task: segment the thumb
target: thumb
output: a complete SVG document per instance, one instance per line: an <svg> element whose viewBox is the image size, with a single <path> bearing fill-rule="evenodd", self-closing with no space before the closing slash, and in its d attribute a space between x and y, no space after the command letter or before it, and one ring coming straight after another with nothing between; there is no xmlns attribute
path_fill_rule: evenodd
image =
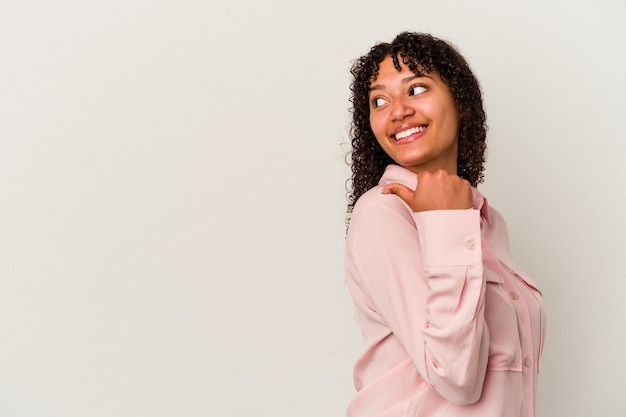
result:
<svg viewBox="0 0 626 417"><path fill-rule="evenodd" d="M394 194L401 198L405 202L408 204L412 201L414 193L415 192L403 184L393 183L384 186L381 192L383 194Z"/></svg>

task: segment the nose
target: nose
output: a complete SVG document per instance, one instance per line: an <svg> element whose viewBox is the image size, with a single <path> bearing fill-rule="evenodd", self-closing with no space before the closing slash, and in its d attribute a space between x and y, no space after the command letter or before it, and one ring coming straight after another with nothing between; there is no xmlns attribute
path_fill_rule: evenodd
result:
<svg viewBox="0 0 626 417"><path fill-rule="evenodd" d="M414 109L403 99L397 99L392 102L392 111L391 115L393 120L402 120L405 118L414 114Z"/></svg>

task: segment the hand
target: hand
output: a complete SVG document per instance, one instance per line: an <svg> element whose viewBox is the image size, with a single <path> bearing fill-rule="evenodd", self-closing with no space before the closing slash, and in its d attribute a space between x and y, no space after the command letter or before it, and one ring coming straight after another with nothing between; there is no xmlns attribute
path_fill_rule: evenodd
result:
<svg viewBox="0 0 626 417"><path fill-rule="evenodd" d="M414 212L433 210L467 209L472 207L472 192L469 182L455 175L441 169L434 172L422 172L418 174L418 183L415 191L401 184L395 183L386 185L381 192L384 194L395 194L408 204Z"/></svg>

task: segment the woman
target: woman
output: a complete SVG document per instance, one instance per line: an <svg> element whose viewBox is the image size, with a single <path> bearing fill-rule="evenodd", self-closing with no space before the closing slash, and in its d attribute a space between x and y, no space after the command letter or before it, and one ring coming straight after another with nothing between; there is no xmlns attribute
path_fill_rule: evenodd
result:
<svg viewBox="0 0 626 417"><path fill-rule="evenodd" d="M350 214L345 256L348 285L355 303L356 317L364 338L365 349L354 367L354 380L358 393L347 408L349 417L456 417L534 417L537 378L544 331L541 295L534 283L511 260L505 221L475 188L483 179L486 126L479 85L463 57L449 44L428 34L402 33L391 42L378 44L352 66L352 175L348 210Z"/></svg>

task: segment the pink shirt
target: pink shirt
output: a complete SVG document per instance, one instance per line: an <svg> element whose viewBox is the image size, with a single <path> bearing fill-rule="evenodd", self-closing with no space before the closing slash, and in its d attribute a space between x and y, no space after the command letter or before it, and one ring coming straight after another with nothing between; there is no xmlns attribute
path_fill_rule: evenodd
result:
<svg viewBox="0 0 626 417"><path fill-rule="evenodd" d="M415 174L399 166L389 165L381 179L380 185L364 194L357 202L350 222L345 255L347 282L355 304L356 318L364 337L365 348L354 368L354 383L358 392L347 408L348 417L529 417L534 416L536 388L544 329L540 290L511 260L507 229L503 219L477 190L473 189L473 210L440 210L415 213L398 196L381 194L382 185L397 181L415 190L417 179Z"/></svg>

